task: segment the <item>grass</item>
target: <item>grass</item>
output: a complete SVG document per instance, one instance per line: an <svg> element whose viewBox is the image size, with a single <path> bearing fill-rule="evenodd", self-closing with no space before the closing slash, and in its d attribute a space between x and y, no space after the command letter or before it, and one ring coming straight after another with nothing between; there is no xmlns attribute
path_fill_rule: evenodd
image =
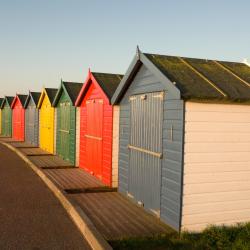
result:
<svg viewBox="0 0 250 250"><path fill-rule="evenodd" d="M189 249L198 250L208 250L212 249L221 250L250 250L250 223L245 224L239 224L235 226L211 226L206 229L201 233L195 233L185 232L180 235L176 234L162 236L158 237L148 238L138 238L115 241L110 242L110 243L114 250L167 250L165 249L172 250L170 249L179 250Z"/></svg>

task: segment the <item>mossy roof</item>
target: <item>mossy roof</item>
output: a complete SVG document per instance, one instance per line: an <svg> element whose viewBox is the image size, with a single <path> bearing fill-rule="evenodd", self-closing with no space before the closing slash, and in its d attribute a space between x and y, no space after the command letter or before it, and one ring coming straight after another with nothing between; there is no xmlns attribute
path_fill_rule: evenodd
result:
<svg viewBox="0 0 250 250"><path fill-rule="evenodd" d="M24 107L27 108L28 105L31 98L32 96L32 100L33 100L36 107L37 107L41 93L42 92L30 92L25 101Z"/></svg>
<svg viewBox="0 0 250 250"><path fill-rule="evenodd" d="M13 96L12 96L6 96L5 99L7 102L10 107L12 102L13 102L14 98ZM3 106L4 102L4 100L2 104Z"/></svg>
<svg viewBox="0 0 250 250"><path fill-rule="evenodd" d="M59 89L53 88L45 88L47 94L50 102L52 104L55 97L57 93L57 90Z"/></svg>
<svg viewBox="0 0 250 250"><path fill-rule="evenodd" d="M32 97L34 101L36 106L38 105L39 100L41 93L42 92L30 92L30 94Z"/></svg>
<svg viewBox="0 0 250 250"><path fill-rule="evenodd" d="M27 99L28 95L17 94L18 97L23 107L24 107L26 99Z"/></svg>
<svg viewBox="0 0 250 250"><path fill-rule="evenodd" d="M62 83L64 86L73 104L75 104L75 102L78 96L83 84L82 83L70 82L62 82Z"/></svg>
<svg viewBox="0 0 250 250"><path fill-rule="evenodd" d="M248 82L250 82L250 71L249 69L250 67L244 63L238 63L232 62L220 61L220 63L237 75L243 79L244 80Z"/></svg>
<svg viewBox="0 0 250 250"><path fill-rule="evenodd" d="M241 63L233 63L202 59L198 59L160 55L152 54L144 54L167 78L174 83L176 87L180 90L183 99L206 100L221 100L233 102L250 102L250 87L234 75L236 75L250 83L250 67ZM226 66L228 70L222 67Z"/></svg>
<svg viewBox="0 0 250 250"><path fill-rule="evenodd" d="M94 77L109 99L111 99L121 80L123 76L124 75L118 74L102 73L92 72L92 73Z"/></svg>
<svg viewBox="0 0 250 250"><path fill-rule="evenodd" d="M1 104L0 108L3 109L6 102L7 102L8 106L12 106L11 105L14 99L14 97L10 96L5 96L2 101Z"/></svg>

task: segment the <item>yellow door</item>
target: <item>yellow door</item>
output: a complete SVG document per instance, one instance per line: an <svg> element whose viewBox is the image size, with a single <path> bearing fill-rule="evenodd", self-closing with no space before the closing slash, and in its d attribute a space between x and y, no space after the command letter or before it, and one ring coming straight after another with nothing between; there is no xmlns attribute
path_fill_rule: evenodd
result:
<svg viewBox="0 0 250 250"><path fill-rule="evenodd" d="M2 134L2 109L0 109L0 134Z"/></svg>
<svg viewBox="0 0 250 250"><path fill-rule="evenodd" d="M40 147L45 150L51 153L54 153L54 108L52 107L51 106L48 96L45 94L40 110Z"/></svg>

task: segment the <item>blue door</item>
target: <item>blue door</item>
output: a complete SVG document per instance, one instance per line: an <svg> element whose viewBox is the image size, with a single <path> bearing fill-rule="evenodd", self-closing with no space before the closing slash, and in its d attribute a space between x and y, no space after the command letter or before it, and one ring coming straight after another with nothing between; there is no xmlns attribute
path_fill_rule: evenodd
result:
<svg viewBox="0 0 250 250"><path fill-rule="evenodd" d="M131 120L130 128L130 144L128 145L129 151L129 195L131 196L148 210L158 215L160 211L161 176L162 154L162 135L163 113L163 92L157 92L130 96L130 122Z"/></svg>

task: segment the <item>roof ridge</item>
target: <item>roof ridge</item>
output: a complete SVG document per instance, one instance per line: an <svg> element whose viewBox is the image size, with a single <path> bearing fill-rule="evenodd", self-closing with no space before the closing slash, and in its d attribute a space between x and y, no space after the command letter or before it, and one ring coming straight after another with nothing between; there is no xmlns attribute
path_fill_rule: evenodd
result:
<svg viewBox="0 0 250 250"><path fill-rule="evenodd" d="M225 66L219 62L215 60L213 60L214 63L225 70L229 73L231 74L240 81L242 82L249 87L250 87L250 83L249 83L240 77L231 70L229 69Z"/></svg>
<svg viewBox="0 0 250 250"><path fill-rule="evenodd" d="M57 88L49 88L45 87L44 89L46 90L47 89L53 90L57 90Z"/></svg>
<svg viewBox="0 0 250 250"><path fill-rule="evenodd" d="M78 83L83 84L81 82L77 82L67 81L62 81L63 85L65 83L76 84L80 84Z"/></svg>
<svg viewBox="0 0 250 250"><path fill-rule="evenodd" d="M116 74L119 79L122 80L122 77L120 77L121 75L120 74Z"/></svg>
<svg viewBox="0 0 250 250"><path fill-rule="evenodd" d="M181 57L176 57L181 61L193 71L201 77L214 88L221 94L225 97L228 95L223 91L214 83L201 73L197 70L185 60Z"/></svg>
<svg viewBox="0 0 250 250"><path fill-rule="evenodd" d="M113 73L101 72L97 72L95 71L90 73L95 74L101 74L114 75L114 76L117 75L123 75L118 73Z"/></svg>

